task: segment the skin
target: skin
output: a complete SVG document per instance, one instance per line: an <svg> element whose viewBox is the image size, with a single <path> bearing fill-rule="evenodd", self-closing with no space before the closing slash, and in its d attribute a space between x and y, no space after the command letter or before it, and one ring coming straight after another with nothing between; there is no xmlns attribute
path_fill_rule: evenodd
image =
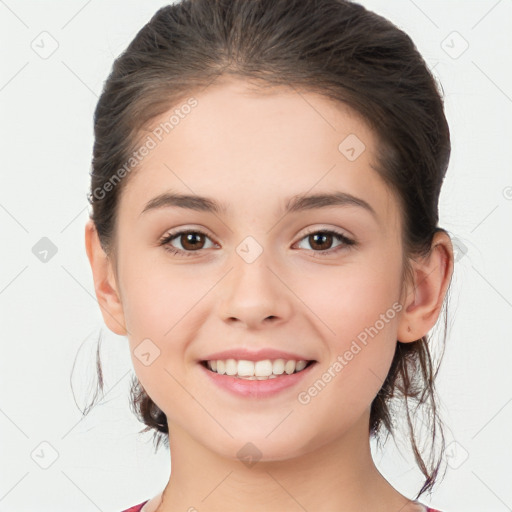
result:
<svg viewBox="0 0 512 512"><path fill-rule="evenodd" d="M220 80L195 96L199 104L148 155L130 177L121 196L116 227L115 257L109 258L103 251L91 220L85 225L86 247L93 274L96 295L106 324L114 333L128 336L135 372L147 392L168 417L173 469L166 488L146 505L143 512L206 511L351 511L369 510L381 512L424 510L394 489L378 471L372 459L368 431L370 406L390 367L397 339L409 343L428 333L437 321L453 270L453 249L448 235L437 233L429 258L413 260L414 281L402 283L401 215L397 199L375 171L376 138L367 125L346 107L317 94L282 87L262 93L240 80ZM267 399L237 398L211 384L196 361L216 351L238 347L253 349L270 347L300 353L319 362L299 384ZM396 303L403 307L308 404L300 404L296 396L318 380L366 327L371 326ZM376 218L358 206L337 206L281 215L280 210L289 195L344 191L366 200L376 212ZM140 214L148 200L170 189L177 192L211 197L229 206L226 215L169 207ZM172 254L157 242L175 228L201 229L209 236L196 242L196 253L183 236L173 239L172 246L194 253L189 257ZM309 237L306 228L339 230L358 245L345 246L335 237L323 247ZM349 161L337 148L348 134L355 134L367 147L355 161ZM235 249L250 235L264 251L251 264L241 258ZM133 353L142 340L149 338L161 354L147 367ZM241 462L236 453L249 441L261 451L261 459L250 468ZM171 115L166 112L154 125ZM331 253L319 257L322 248Z"/></svg>

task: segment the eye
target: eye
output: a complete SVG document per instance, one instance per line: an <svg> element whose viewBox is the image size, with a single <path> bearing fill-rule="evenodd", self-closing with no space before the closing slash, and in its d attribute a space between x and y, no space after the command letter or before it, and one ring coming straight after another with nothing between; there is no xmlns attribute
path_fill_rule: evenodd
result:
<svg viewBox="0 0 512 512"><path fill-rule="evenodd" d="M333 230L319 230L315 231L312 231L305 236L301 241L306 240L314 249L315 245L319 250L314 250L318 254L314 254L315 257L321 257L329 255L356 245L357 243L343 234ZM335 239L341 242L338 246L332 249L330 247Z"/></svg>
<svg viewBox="0 0 512 512"><path fill-rule="evenodd" d="M159 244L164 247L164 249L174 254L177 254L185 256L190 256L194 253L206 248L204 247L205 239L209 239L207 234L199 230L182 230L180 231L168 233L164 238L160 240ZM181 246L181 248L174 247L171 242L176 239L177 239Z"/></svg>
<svg viewBox="0 0 512 512"><path fill-rule="evenodd" d="M194 252L198 252L209 247L205 247L205 240L211 240L207 234L200 230L191 230L189 229L168 233L160 240L159 244L166 250L176 255L188 256L192 256ZM314 257L321 257L326 256L356 245L358 243L347 237L342 233L332 230L316 230L308 233L300 241L306 240L313 247ZM341 243L333 249L330 247L335 239ZM176 239L182 247L180 248L176 247L171 243ZM210 248L216 245L212 242Z"/></svg>

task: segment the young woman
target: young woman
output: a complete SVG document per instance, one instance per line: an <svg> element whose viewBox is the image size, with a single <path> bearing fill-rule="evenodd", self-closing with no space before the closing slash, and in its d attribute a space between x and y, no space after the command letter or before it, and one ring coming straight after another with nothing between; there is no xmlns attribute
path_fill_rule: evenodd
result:
<svg viewBox="0 0 512 512"><path fill-rule="evenodd" d="M449 129L436 83L410 38L389 21L347 0L185 0L158 10L113 65L94 115L95 138L90 197L92 212L84 234L97 296L107 328L128 339L136 377L132 390L133 408L149 430L170 447L172 466L169 482L160 494L128 510L133 512L220 511L410 512L430 510L417 499L432 488L439 474L444 440L436 406L430 331L436 323L445 301L453 269L453 252L449 234L438 226L438 200L450 153ZM410 428L411 445L425 481L414 500L398 492L375 467L370 448L370 437L394 431L401 420ZM431 428L431 450L419 449L410 402L421 410ZM406 415L397 416L394 401L405 400ZM434 450L441 438L441 454Z"/></svg>

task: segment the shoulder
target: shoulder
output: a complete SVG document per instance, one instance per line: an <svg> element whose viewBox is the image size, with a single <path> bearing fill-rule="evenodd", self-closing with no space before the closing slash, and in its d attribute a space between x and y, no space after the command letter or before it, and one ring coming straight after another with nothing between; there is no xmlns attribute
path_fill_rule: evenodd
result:
<svg viewBox="0 0 512 512"><path fill-rule="evenodd" d="M429 506L425 505L418 501L413 501L409 503L404 507L403 506L402 512L441 512L440 510L428 507Z"/></svg>
<svg viewBox="0 0 512 512"><path fill-rule="evenodd" d="M143 502L130 508L123 511L121 512L140 512L142 508L149 500L147 500Z"/></svg>
<svg viewBox="0 0 512 512"><path fill-rule="evenodd" d="M419 508L417 509L411 510L411 512L415 512L417 510L419 511L417 512L441 512L441 510L437 510L437 508L431 508L426 505L420 504L418 502Z"/></svg>

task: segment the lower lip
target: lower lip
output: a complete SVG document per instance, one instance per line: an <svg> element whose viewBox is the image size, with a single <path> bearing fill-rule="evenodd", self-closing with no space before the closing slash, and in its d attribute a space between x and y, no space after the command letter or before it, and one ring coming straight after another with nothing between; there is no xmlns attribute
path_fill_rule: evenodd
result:
<svg viewBox="0 0 512 512"><path fill-rule="evenodd" d="M311 369L315 366L316 362L311 364L303 370L297 373L289 374L284 374L276 378L264 380L249 380L226 375L222 375L209 370L202 363L200 366L214 384L238 396L253 398L264 398L273 396L284 390L292 387L301 381L304 377L310 373Z"/></svg>

